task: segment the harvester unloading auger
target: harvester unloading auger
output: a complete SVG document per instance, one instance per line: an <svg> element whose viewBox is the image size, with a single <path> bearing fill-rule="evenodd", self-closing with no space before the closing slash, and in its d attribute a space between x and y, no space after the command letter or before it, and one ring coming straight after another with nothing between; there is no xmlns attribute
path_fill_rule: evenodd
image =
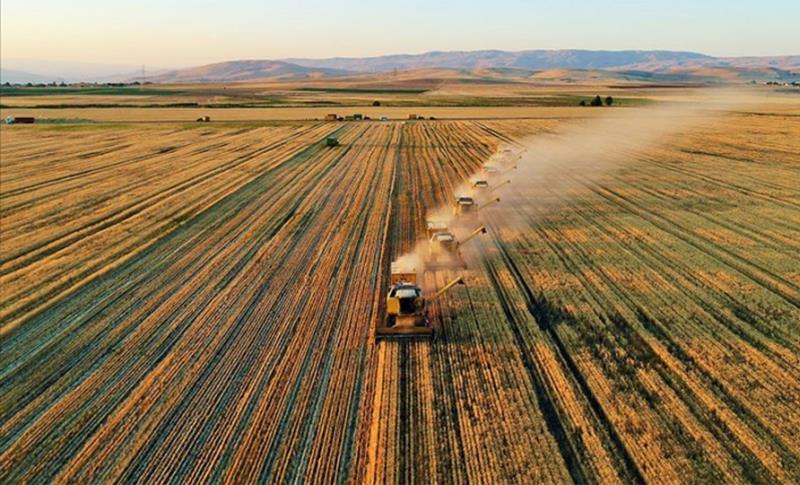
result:
<svg viewBox="0 0 800 485"><path fill-rule="evenodd" d="M487 195L492 194L498 190L502 187L511 183L510 179L507 180L494 186L490 188Z"/></svg>
<svg viewBox="0 0 800 485"><path fill-rule="evenodd" d="M434 331L428 316L426 304L435 300L458 284L463 284L463 277L455 278L431 296L424 296L422 290L417 284L417 275L415 269L398 268L393 262L390 281L391 285L388 292L386 302L386 318L376 330L376 339L396 338L432 338Z"/></svg>

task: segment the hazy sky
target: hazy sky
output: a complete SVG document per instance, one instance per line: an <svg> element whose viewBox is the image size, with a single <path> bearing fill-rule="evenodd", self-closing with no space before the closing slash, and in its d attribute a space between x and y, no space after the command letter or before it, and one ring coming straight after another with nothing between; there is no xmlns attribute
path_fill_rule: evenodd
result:
<svg viewBox="0 0 800 485"><path fill-rule="evenodd" d="M446 50L500 49L513 50L551 48L692 50L713 55L775 55L800 54L800 1L796 0L592 1L525 1L521 0L401 1L358 0L332 1L206 0L182 1L160 0L1 0L1 52L4 59L20 58L179 67L233 59L300 57L361 56Z"/></svg>

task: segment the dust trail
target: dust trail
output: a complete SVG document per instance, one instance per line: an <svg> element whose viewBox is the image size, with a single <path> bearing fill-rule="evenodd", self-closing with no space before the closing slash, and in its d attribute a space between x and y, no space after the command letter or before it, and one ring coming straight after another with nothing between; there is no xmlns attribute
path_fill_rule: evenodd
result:
<svg viewBox="0 0 800 485"><path fill-rule="evenodd" d="M524 229L532 216L556 209L561 205L580 195L587 187L607 174L634 162L637 156L644 154L656 147L666 145L672 136L690 130L732 108L741 97L729 91L698 97L697 101L665 104L652 107L627 110L610 110L599 117L588 119L555 135L524 139L518 147L511 148L512 159L515 154L517 170L510 172L506 178L512 182L496 191L502 201L481 215L499 229ZM491 186L503 181L497 177L490 177Z"/></svg>
<svg viewBox="0 0 800 485"><path fill-rule="evenodd" d="M637 156L669 142L671 137L720 116L727 110L742 107L744 97L739 92L715 90L713 93L703 92L693 94L688 101L667 103L645 108L585 108L592 114L603 113L571 126L554 135L538 136L525 139L513 146L503 146L484 164L483 168L458 187L453 197L464 195L473 197L479 208L479 217L472 220L454 216L452 206L439 207L428 212L426 219L442 221L459 240L483 221L495 231L510 235L529 227L531 218L556 209L581 195L594 181L635 161ZM424 271L426 244L418 244L414 251L400 257L405 261L412 262L418 272ZM476 188L476 181L488 181L488 188ZM488 238L478 237L478 244L489 244ZM489 207L488 202L499 197L500 202ZM471 260L476 251L468 251Z"/></svg>

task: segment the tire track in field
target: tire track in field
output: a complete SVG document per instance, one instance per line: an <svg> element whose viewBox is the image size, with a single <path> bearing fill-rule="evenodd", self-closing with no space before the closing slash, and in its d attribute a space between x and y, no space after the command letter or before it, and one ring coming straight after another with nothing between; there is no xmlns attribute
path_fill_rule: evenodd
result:
<svg viewBox="0 0 800 485"><path fill-rule="evenodd" d="M538 325L540 330L546 334L571 378L577 385L590 407L607 440L606 445L621 461L621 469L617 472L627 480L639 483L645 483L644 477L613 424L610 420L561 338L555 330L550 316L551 311L547 309L547 303L537 298L529 287L520 270L507 249L505 242L495 237L494 242L500 252L503 261L509 270L517 286L524 298L527 309ZM526 352L524 345L519 349L521 353ZM569 462L576 459L565 457L565 461Z"/></svg>
<svg viewBox="0 0 800 485"><path fill-rule="evenodd" d="M646 353L640 360L649 362L656 361L663 364L656 369L665 381L678 386L673 389L682 396L695 394L677 375L673 375L669 365L653 349L650 343L642 339L638 334L640 330L630 326L624 317L614 314L615 310L609 310L611 314L607 318L609 324L613 327L615 338L624 338L627 342L621 347ZM681 362L690 363L698 370L703 370L688 354L679 350L683 347L668 335L676 331L667 332L655 319L647 317L648 312L637 304L605 274L601 267L594 271L612 292L617 299L623 302L636 314L638 318L647 323L643 326L653 333L671 353L677 352ZM571 245L572 252L568 253L553 243L547 242L550 249L556 253L560 261L567 267L573 268L571 273L579 277L583 287L600 308L608 307L608 298L600 294L579 268L590 268L594 267L589 256L576 244ZM742 422L757 423L756 431L772 443L776 443L783 460L791 460L791 453L783 447L779 439L775 436L750 412L745 409L739 401L729 394L714 376L701 372L704 387L716 390L718 396L730 409L745 410ZM748 450L744 453L729 447L729 451L735 456L743 473L751 480L763 481L775 478L760 461L753 450ZM700 411L696 416L699 421L705 423L723 443L735 443L730 439L736 436L735 431L724 423L709 422L704 411ZM696 401L687 400L687 404L703 401L697 398Z"/></svg>
<svg viewBox="0 0 800 485"><path fill-rule="evenodd" d="M797 294L799 290L797 285L757 263L743 259L738 255L725 248L704 243L702 239L690 233L686 229L674 224L663 216L653 211L649 211L636 202L603 184L586 181L587 186L594 186L594 193L611 203L625 210L632 212L646 220L661 230L667 233L715 259L753 281L795 307L800 309L800 298Z"/></svg>

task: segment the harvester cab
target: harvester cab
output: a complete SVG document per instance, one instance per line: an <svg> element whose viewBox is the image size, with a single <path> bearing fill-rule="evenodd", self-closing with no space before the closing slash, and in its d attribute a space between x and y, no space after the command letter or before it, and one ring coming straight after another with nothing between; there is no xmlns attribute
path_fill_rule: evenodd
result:
<svg viewBox="0 0 800 485"><path fill-rule="evenodd" d="M491 165L485 165L483 168L483 172L488 176L494 175L499 173L499 169L495 166Z"/></svg>
<svg viewBox="0 0 800 485"><path fill-rule="evenodd" d="M455 251L456 246L455 237L452 233L448 232L439 232L434 235L429 242L436 243L437 248L438 247L449 252Z"/></svg>
<svg viewBox="0 0 800 485"><path fill-rule="evenodd" d="M433 329L427 314L426 303L434 300L457 284L463 283L461 276L450 282L432 296L426 299L421 289L417 284L417 277L415 268L410 270L398 267L393 262L390 280L391 285L387 294L386 307L386 318L376 330L376 339L421 338L431 338L433 334Z"/></svg>
<svg viewBox="0 0 800 485"><path fill-rule="evenodd" d="M454 211L454 215L459 216L467 215L474 213L476 208L476 204L474 200L471 196L466 196L462 195L457 197L455 202Z"/></svg>
<svg viewBox="0 0 800 485"><path fill-rule="evenodd" d="M426 262L426 268L431 270L444 269L466 268L467 266L461 254L461 248L468 242L477 236L488 232L485 226L481 225L461 240L456 240L454 236L450 233L439 233L432 238L429 247L429 258Z"/></svg>
<svg viewBox="0 0 800 485"><path fill-rule="evenodd" d="M435 234L442 232L448 232L448 226L446 222L441 220L426 220L426 228L427 236L430 240Z"/></svg>

